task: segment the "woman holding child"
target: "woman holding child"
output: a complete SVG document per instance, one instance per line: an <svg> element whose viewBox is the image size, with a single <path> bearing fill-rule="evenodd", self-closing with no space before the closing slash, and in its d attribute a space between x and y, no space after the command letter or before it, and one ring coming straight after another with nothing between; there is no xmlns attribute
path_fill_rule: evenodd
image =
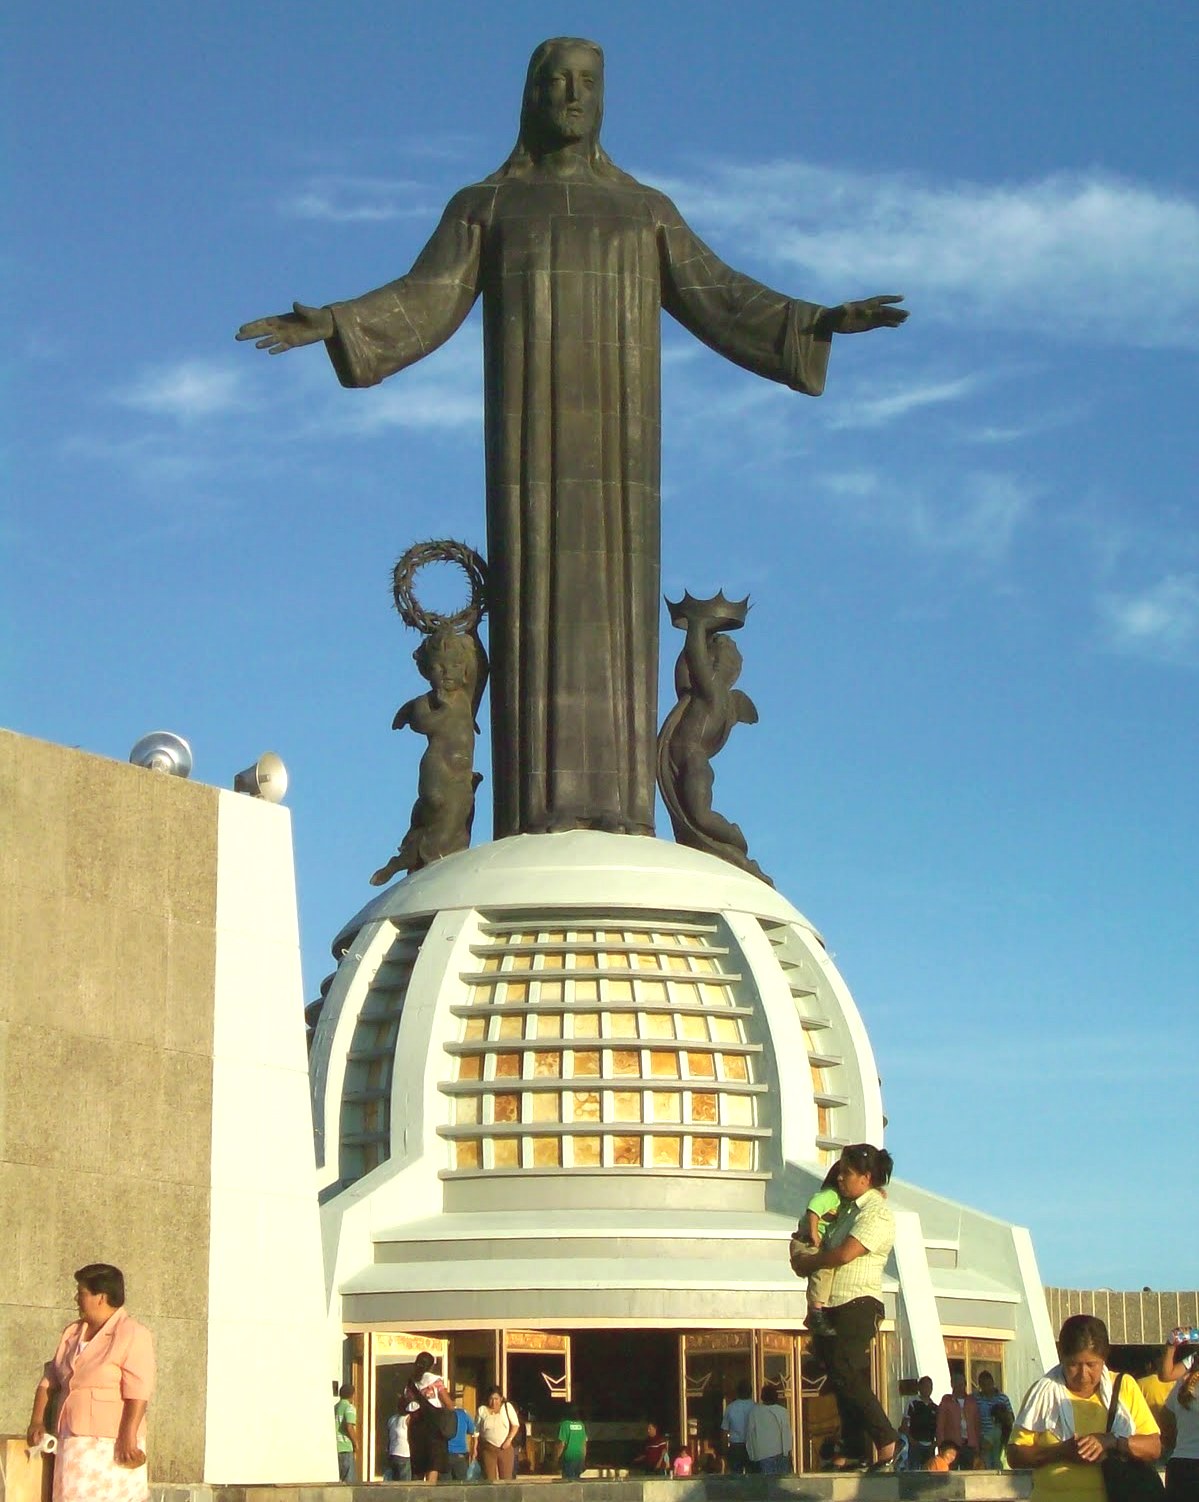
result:
<svg viewBox="0 0 1199 1502"><path fill-rule="evenodd" d="M898 1454L899 1436L869 1385L870 1351L884 1308L881 1299L881 1275L895 1238L894 1219L882 1191L889 1181L893 1166L890 1154L867 1143L844 1148L837 1170L837 1185L843 1204L819 1248L813 1249L794 1239L790 1259L796 1274L809 1278L827 1269L831 1274L822 1290L823 1306L820 1319L813 1333L816 1351L828 1371L828 1385L839 1407L842 1453L874 1472L891 1468ZM869 1465L868 1440L874 1444L877 1459Z"/></svg>

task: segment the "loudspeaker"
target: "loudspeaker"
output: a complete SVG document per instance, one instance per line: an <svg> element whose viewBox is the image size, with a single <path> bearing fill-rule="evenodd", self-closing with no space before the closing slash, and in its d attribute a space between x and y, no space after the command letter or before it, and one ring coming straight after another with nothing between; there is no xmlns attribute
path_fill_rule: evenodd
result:
<svg viewBox="0 0 1199 1502"><path fill-rule="evenodd" d="M182 778L189 776L193 766L192 752L186 740L170 732L158 731L142 737L134 746L129 755L129 761L136 765Z"/></svg>
<svg viewBox="0 0 1199 1502"><path fill-rule="evenodd" d="M233 784L234 790L277 804L283 800L288 787L288 773L282 760L275 752L266 752L250 767L236 774Z"/></svg>

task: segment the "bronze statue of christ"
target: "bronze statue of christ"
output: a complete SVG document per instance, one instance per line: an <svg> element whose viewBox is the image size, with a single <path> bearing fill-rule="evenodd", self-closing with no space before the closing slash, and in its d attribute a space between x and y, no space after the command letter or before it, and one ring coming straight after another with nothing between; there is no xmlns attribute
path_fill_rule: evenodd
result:
<svg viewBox="0 0 1199 1502"><path fill-rule="evenodd" d="M594 42L558 37L538 46L528 67L517 146L497 173L456 193L409 274L361 297L248 322L237 334L274 354L322 340L343 386L369 387L415 363L451 337L480 295L483 299L492 757L495 836L585 828L649 835L654 829L660 552L660 316L663 309L717 352L748 370L810 396L822 393L832 335L896 326L908 316L892 295L827 308L791 299L729 268L691 231L669 198L618 169L600 147L604 57Z"/></svg>

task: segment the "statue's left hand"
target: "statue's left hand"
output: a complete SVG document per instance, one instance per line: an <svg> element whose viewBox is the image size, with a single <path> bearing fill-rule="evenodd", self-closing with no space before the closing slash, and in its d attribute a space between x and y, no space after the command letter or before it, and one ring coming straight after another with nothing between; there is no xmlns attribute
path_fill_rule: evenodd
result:
<svg viewBox="0 0 1199 1502"><path fill-rule="evenodd" d="M332 312L326 307L310 307L295 301L292 313L269 316L242 325L235 336L238 341L256 340L256 348L265 349L272 355L331 338L335 330Z"/></svg>
<svg viewBox="0 0 1199 1502"><path fill-rule="evenodd" d="M858 333L884 327L898 327L909 317L908 310L895 306L903 300L902 295L878 295L860 301L848 302L831 311L834 316L833 331L840 333Z"/></svg>

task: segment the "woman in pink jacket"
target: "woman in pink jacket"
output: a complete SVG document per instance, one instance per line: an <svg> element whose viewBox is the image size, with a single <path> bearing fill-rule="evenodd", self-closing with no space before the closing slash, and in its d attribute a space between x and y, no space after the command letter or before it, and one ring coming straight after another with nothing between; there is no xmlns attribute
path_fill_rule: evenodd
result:
<svg viewBox="0 0 1199 1502"><path fill-rule="evenodd" d="M958 1470L969 1470L978 1468L981 1440L981 1411L975 1396L968 1394L965 1373L955 1371L951 1377L951 1392L941 1399L938 1409L936 1434L938 1447L950 1442L957 1446L958 1456L952 1468Z"/></svg>
<svg viewBox="0 0 1199 1502"><path fill-rule="evenodd" d="M145 1445L145 1414L155 1378L154 1352L149 1332L125 1312L124 1278L119 1269L107 1264L90 1264L76 1272L78 1320L67 1326L37 1388L27 1438L31 1446L43 1444L47 1413L52 1396L57 1396L56 1449L53 1502L143 1502L148 1496Z"/></svg>

